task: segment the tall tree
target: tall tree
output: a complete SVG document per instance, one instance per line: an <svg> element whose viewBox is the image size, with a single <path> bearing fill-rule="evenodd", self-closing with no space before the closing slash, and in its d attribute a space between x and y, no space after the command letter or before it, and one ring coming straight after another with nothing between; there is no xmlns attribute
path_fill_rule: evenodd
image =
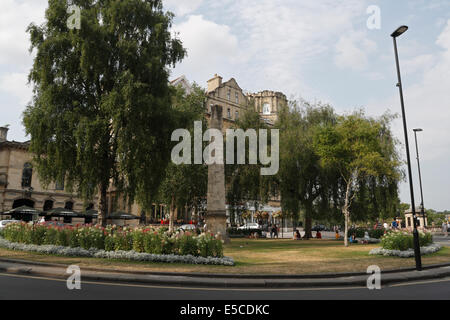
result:
<svg viewBox="0 0 450 320"><path fill-rule="evenodd" d="M330 189L334 187L336 174L330 169L323 168L320 164L320 158L315 149L313 140L316 130L321 127L335 124L336 116L332 108L327 105L312 106L306 102L292 102L290 108L281 109L276 127L280 129L281 134L280 151L280 169L278 177L281 194L283 211L295 219L299 217L300 209L304 213L305 223L305 238L312 238L312 219L320 213L328 210Z"/></svg>
<svg viewBox="0 0 450 320"><path fill-rule="evenodd" d="M336 168L339 172L342 179L340 193L342 197L341 208L345 223L345 246L348 246L348 228L350 220L352 204L361 189L367 182L380 186L381 185L397 184L401 176L399 158L396 151L396 141L393 137L389 127L392 116L386 115L379 119L367 118L363 111L357 111L350 115L339 117L337 124L333 126L326 126L320 129L315 136L315 147L325 168Z"/></svg>
<svg viewBox="0 0 450 320"><path fill-rule="evenodd" d="M170 157L170 137L175 125L171 104L172 92L168 85L169 66L174 65L184 57L185 52L180 41L172 37L170 30L174 14L163 12L162 0L74 0L70 2L81 9L81 29L69 29L67 22L71 13L67 12L68 1L58 0L49 0L45 23L39 26L32 24L27 28L31 36L31 50L36 50L36 57L28 79L34 86L34 99L24 113L23 121L27 132L31 137L30 151L34 153L34 160L43 182L60 181L64 178L68 189L74 189L84 198L90 199L100 190L100 222L104 225L106 221L107 205L106 200L108 188L112 182L132 202L137 194L155 194Z"/></svg>
<svg viewBox="0 0 450 320"><path fill-rule="evenodd" d="M162 203L169 204L170 210L170 214L169 225L170 231L174 231L174 222L176 213L181 210L190 209L199 212L207 193L208 169L206 165L202 164L178 164L170 163L165 172L164 178L158 191L158 200ZM207 128L204 109L204 90L194 84L192 93L186 95L183 89L177 88L176 95L173 101L173 106L176 112L178 126L189 131L191 137L194 137L194 121L202 122L202 132ZM191 143L191 160L194 159L193 144ZM207 145L204 141L203 145Z"/></svg>
<svg viewBox="0 0 450 320"><path fill-rule="evenodd" d="M250 137L245 137L245 164L238 164L237 160L241 153L237 148L235 143L234 154L235 164L228 164L225 166L227 191L227 201L230 206L231 217L230 221L234 226L236 218L241 216L247 209L250 204L257 211L261 205L268 202L270 187L269 189L270 177L260 175L262 166L257 160L255 164L251 163L250 158L258 155L259 146L254 150L250 150ZM269 129L269 127L261 118L258 112L255 111L254 103L252 100L245 111L232 127L235 130L240 129L244 131L253 130L259 136L259 129ZM231 143L230 138L227 136L227 143ZM227 148L224 148L225 152L225 158L227 155ZM268 134L269 144L270 147L270 134Z"/></svg>

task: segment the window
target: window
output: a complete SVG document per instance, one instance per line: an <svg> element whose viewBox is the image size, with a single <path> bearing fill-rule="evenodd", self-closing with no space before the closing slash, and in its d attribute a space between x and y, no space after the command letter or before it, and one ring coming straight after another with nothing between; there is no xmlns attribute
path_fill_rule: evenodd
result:
<svg viewBox="0 0 450 320"><path fill-rule="evenodd" d="M235 94L235 98L236 104L239 104L239 95L237 91Z"/></svg>
<svg viewBox="0 0 450 320"><path fill-rule="evenodd" d="M63 191L64 189L65 180L64 177L59 181L56 181L55 186L55 190Z"/></svg>
<svg viewBox="0 0 450 320"><path fill-rule="evenodd" d="M227 97L230 102L231 100L231 89L228 89L227 93Z"/></svg>
<svg viewBox="0 0 450 320"><path fill-rule="evenodd" d="M64 208L68 210L73 210L74 203L72 201L68 201L65 203L65 207Z"/></svg>
<svg viewBox="0 0 450 320"><path fill-rule="evenodd" d="M32 165L29 163L25 163L24 166L22 176L22 188L27 188L31 187L32 177L32 171L33 173Z"/></svg>
<svg viewBox="0 0 450 320"><path fill-rule="evenodd" d="M227 110L227 114L228 118L231 118L231 111L229 107Z"/></svg>
<svg viewBox="0 0 450 320"><path fill-rule="evenodd" d="M263 106L263 114L266 115L270 115L271 113L270 105L269 103L265 103Z"/></svg>
<svg viewBox="0 0 450 320"><path fill-rule="evenodd" d="M53 209L54 202L51 200L46 200L43 207L43 211L48 211L52 209Z"/></svg>
<svg viewBox="0 0 450 320"><path fill-rule="evenodd" d="M236 111L235 114L235 119L238 120L239 118L239 111Z"/></svg>
<svg viewBox="0 0 450 320"><path fill-rule="evenodd" d="M210 104L210 108L209 112L212 113L212 110L214 105L212 104Z"/></svg>

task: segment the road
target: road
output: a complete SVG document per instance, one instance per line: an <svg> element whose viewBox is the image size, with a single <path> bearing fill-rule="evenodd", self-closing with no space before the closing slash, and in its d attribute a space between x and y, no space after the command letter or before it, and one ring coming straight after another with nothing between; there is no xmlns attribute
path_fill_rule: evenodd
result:
<svg viewBox="0 0 450 320"><path fill-rule="evenodd" d="M0 274L0 300L10 299L31 300L39 299L48 300L77 300L81 299L120 300L194 300L198 301L217 300L307 300L319 300L323 299L332 300L346 300L365 299L369 300L386 299L405 299L412 300L417 299L450 300L450 278L446 279L395 285L373 291L363 288L295 289L265 290L252 290L189 288L175 288L127 284L87 282L82 281L80 290L67 290L66 281L57 279L32 277L24 275Z"/></svg>

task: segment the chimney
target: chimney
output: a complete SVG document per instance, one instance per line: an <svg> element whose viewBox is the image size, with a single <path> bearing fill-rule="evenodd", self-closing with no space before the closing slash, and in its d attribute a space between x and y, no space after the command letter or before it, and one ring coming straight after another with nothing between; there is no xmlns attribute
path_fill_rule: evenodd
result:
<svg viewBox="0 0 450 320"><path fill-rule="evenodd" d="M4 142L7 141L7 133L9 129L8 127L0 127L0 142Z"/></svg>
<svg viewBox="0 0 450 320"><path fill-rule="evenodd" d="M214 78L213 78L207 81L208 84L208 88L207 93L213 92L215 90L219 87L221 86L222 82L222 77L221 77L216 74L215 73Z"/></svg>

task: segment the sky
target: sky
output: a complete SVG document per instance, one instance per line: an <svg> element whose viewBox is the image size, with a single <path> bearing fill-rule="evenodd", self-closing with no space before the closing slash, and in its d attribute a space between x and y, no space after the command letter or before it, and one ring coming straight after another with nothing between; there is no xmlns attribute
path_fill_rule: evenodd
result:
<svg viewBox="0 0 450 320"><path fill-rule="evenodd" d="M450 0L346 0L342 1L322 0L164 0L164 8L175 13L173 33L183 41L189 55L171 71L171 79L183 75L205 87L207 80L219 73L225 81L234 78L245 91L254 92L265 90L281 91L291 99L302 98L312 102L330 103L339 113L347 113L363 106L369 116L378 116L388 111L401 114L391 33L400 25L409 25L409 30L398 39L398 45L403 82L410 144L416 205L420 205L420 196L413 128L423 128L423 132L418 134L425 206L437 210L450 209ZM31 23L43 23L47 0L2 0L0 14L0 125L10 124L9 140L23 141L27 139L21 121L22 112L32 96L27 78L33 59L28 50L30 44L25 29ZM400 141L404 143L403 126L400 118L393 123L393 131ZM401 200L410 204L409 185L404 181L401 185ZM400 154L407 156L403 148Z"/></svg>

